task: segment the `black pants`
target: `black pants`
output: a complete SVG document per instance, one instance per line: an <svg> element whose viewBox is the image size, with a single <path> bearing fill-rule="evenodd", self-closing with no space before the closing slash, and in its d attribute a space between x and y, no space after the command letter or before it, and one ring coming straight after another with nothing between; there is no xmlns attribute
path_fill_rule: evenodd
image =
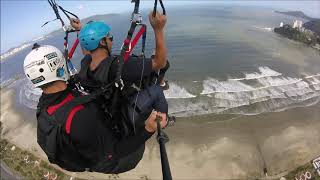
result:
<svg viewBox="0 0 320 180"><path fill-rule="evenodd" d="M145 121L149 116L153 109L159 112L166 113L167 115L168 111L168 106L167 102L163 93L163 91L159 85L155 85L148 87L138 93L137 93L129 98L129 105L127 108L127 121L132 125L136 127L139 127L144 126Z"/></svg>
<svg viewBox="0 0 320 180"><path fill-rule="evenodd" d="M134 169L141 160L143 156L145 149L145 144L142 145L142 146L133 153L130 154L124 157L120 158L117 164L113 170L113 173L116 174L126 172L130 170Z"/></svg>
<svg viewBox="0 0 320 180"><path fill-rule="evenodd" d="M128 126L130 126L134 128L129 130L134 132L127 135L134 135L135 129L142 129L145 125L145 121L149 116L153 109L160 112L164 113L168 113L168 105L164 95L163 91L159 85L153 85L129 97L128 100L129 103L128 106L125 106L126 113L126 117L123 118L130 122ZM92 170L92 171L110 174L115 174L125 172L135 168L142 158L144 153L145 148L145 144L142 144L140 148L138 148L135 152L128 155L120 158L114 161L110 161L106 159L98 163Z"/></svg>

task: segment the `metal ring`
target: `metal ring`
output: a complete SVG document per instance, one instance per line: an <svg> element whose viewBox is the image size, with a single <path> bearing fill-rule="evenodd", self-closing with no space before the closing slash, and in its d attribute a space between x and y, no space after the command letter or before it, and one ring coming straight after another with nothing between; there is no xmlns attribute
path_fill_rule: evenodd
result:
<svg viewBox="0 0 320 180"><path fill-rule="evenodd" d="M50 177L51 180L56 180L57 178L57 174L54 174L56 175L52 178Z"/></svg>
<svg viewBox="0 0 320 180"><path fill-rule="evenodd" d="M306 178L304 174L301 174L300 176L300 180L306 180ZM302 179L302 177L303 177L303 178Z"/></svg>
<svg viewBox="0 0 320 180"><path fill-rule="evenodd" d="M24 160L27 161L28 159L28 155L24 157Z"/></svg>
<svg viewBox="0 0 320 180"><path fill-rule="evenodd" d="M311 173L308 171L305 173L305 177L308 179L311 179L312 177Z"/></svg>

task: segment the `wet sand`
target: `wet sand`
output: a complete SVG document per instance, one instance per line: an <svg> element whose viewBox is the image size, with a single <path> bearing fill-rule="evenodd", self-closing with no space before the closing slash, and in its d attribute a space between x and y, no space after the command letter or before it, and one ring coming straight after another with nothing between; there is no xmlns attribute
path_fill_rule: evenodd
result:
<svg viewBox="0 0 320 180"><path fill-rule="evenodd" d="M170 142L167 143L167 151L171 167L172 175L174 179L250 179L264 176L263 170L265 166L269 175L275 175L295 168L309 161L320 154L320 104L311 107L296 108L276 113L267 113L259 115L251 116L215 115L200 116L187 118L179 118L175 126L169 127L166 131L170 138ZM15 108L14 92L1 89L1 122L3 122L3 129L1 137L7 139L21 147L29 150L44 158L44 154L40 149L36 142L36 130L33 117L28 117L18 112ZM147 146L145 154L142 160L135 170L118 175L122 179L139 179L146 177L153 179L162 179L159 148L154 135L152 139L147 142ZM99 179L108 179L109 175L97 173L68 173L68 174L84 178Z"/></svg>

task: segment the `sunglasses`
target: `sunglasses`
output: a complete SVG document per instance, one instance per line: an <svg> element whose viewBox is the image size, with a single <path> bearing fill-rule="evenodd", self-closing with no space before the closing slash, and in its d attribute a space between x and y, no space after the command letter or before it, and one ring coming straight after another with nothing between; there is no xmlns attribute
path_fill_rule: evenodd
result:
<svg viewBox="0 0 320 180"><path fill-rule="evenodd" d="M111 35L107 35L106 38L108 38L112 43L113 39L113 36Z"/></svg>

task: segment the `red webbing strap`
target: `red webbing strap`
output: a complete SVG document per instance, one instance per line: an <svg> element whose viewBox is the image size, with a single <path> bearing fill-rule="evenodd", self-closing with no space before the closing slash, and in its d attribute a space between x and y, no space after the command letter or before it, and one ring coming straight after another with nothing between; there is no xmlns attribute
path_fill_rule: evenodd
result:
<svg viewBox="0 0 320 180"><path fill-rule="evenodd" d="M73 118L78 111L83 109L85 107L81 104L72 108L72 109L69 113L67 118L65 126L65 130L67 134L70 134L70 131ZM47 112L50 116L54 113L65 104L69 102L74 99L74 97L71 93L67 95L67 97L58 104L56 105L50 106L47 108Z"/></svg>
<svg viewBox="0 0 320 180"><path fill-rule="evenodd" d="M68 59L70 60L72 58L75 51L79 43L79 39L77 38L74 43L70 51L69 50Z"/></svg>
<svg viewBox="0 0 320 180"><path fill-rule="evenodd" d="M75 107L74 107L69 114L66 122L65 129L67 134L70 134L71 125L73 118L77 111L78 112L80 109L81 111L84 107L83 105L79 105Z"/></svg>
<svg viewBox="0 0 320 180"><path fill-rule="evenodd" d="M72 94L71 93L67 95L67 97L58 104L56 105L50 106L47 108L47 112L50 116L51 115L58 109L65 104L69 102L74 98Z"/></svg>
<svg viewBox="0 0 320 180"><path fill-rule="evenodd" d="M134 38L131 42L131 45L129 50L125 52L124 57L124 62L126 62L127 61L129 56L137 43L145 31L145 29L146 31L145 26L142 26Z"/></svg>

